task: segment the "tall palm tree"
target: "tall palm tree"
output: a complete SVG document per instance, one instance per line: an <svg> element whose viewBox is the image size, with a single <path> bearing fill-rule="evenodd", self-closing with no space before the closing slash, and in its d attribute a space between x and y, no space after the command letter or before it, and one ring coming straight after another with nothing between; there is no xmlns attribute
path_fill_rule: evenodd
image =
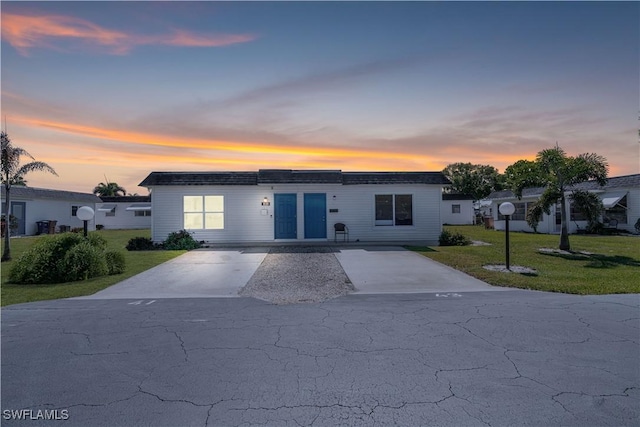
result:
<svg viewBox="0 0 640 427"><path fill-rule="evenodd" d="M5 218L10 218L11 214L11 188L14 183L24 180L24 176L30 172L39 171L45 171L57 176L57 174L54 169L44 162L37 161L25 150L19 147L13 146L7 132L0 132L1 148L1 181L5 189ZM11 260L10 239L10 227L7 227L4 244L4 251L1 260L6 261ZM34 160L21 166L20 161L21 156L26 156Z"/></svg>
<svg viewBox="0 0 640 427"><path fill-rule="evenodd" d="M109 182L105 183L99 183L93 190L93 194L100 196L106 196L110 197L117 196L125 196L127 192L125 189L114 182Z"/></svg>
<svg viewBox="0 0 640 427"><path fill-rule="evenodd" d="M592 153L581 154L575 157L568 156L557 144L554 148L542 150L537 155L534 168L531 168L535 180L546 189L528 212L527 220L534 229L542 217L543 213L550 214L550 209L560 201L561 213L561 231L559 249L564 250L570 250L567 215L566 210L568 193L573 203L580 209L588 214L590 221L600 210L601 202L598 197L593 194L573 188L576 184L590 180L594 180L601 186L606 184L608 171L608 165L605 158L599 155ZM526 184L531 182L531 175L528 180L524 177L519 180L521 185L514 189L516 193L520 198L522 189Z"/></svg>

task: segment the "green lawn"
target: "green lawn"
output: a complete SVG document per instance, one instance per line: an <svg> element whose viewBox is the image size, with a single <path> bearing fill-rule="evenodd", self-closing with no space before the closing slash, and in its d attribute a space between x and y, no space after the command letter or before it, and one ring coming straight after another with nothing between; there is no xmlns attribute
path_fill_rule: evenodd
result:
<svg viewBox="0 0 640 427"><path fill-rule="evenodd" d="M493 285L578 294L640 293L640 238L636 236L623 236L571 235L570 240L573 252L584 251L592 254L588 256L549 254L543 254L537 251L541 248L557 248L559 244L559 236L516 232L510 232L510 264L532 268L538 271L537 277L513 273L492 272L484 269L482 265L495 264L505 264L505 235L503 231L487 230L480 226L444 226L447 230L465 235L476 241L482 241L491 244L486 246L411 248L425 256L452 267Z"/></svg>
<svg viewBox="0 0 640 427"><path fill-rule="evenodd" d="M131 238L140 236L145 237L150 237L150 230L105 230L94 232L107 238L109 249L118 250L124 254L126 259L126 271L122 274L100 277L82 281L45 285L19 285L7 283L8 278L11 267L15 260L40 237L11 238L12 261L1 263L1 306L19 303L89 295L157 265L183 254L186 251L138 251L130 252L125 249L126 244Z"/></svg>

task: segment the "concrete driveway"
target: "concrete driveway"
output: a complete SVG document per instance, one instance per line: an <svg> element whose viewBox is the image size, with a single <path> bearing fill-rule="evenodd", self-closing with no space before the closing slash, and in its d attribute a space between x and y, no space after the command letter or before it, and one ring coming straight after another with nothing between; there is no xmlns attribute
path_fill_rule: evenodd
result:
<svg viewBox="0 0 640 427"><path fill-rule="evenodd" d="M238 297L238 291L249 281L258 268L270 268L274 263L262 263L269 251L270 247L252 247L246 248L210 249L192 251L117 284L84 299L172 298L213 297ZM344 248L335 248L334 254L349 279L356 289L356 293L364 294L502 291L509 288L495 287L401 247L385 246L352 246ZM293 277L306 275L297 273L291 268L305 270L304 263L288 269L286 273Z"/></svg>
<svg viewBox="0 0 640 427"><path fill-rule="evenodd" d="M123 281L93 295L81 298L94 299L162 298L233 297L237 297L238 290L248 282L267 254L269 248L255 248L201 250L191 251L176 258Z"/></svg>
<svg viewBox="0 0 640 427"><path fill-rule="evenodd" d="M366 246L359 248L343 248L335 254L347 275L356 288L356 293L365 294L392 293L468 292L509 290L509 288L495 287L459 271L432 260L412 251L400 247L384 246Z"/></svg>

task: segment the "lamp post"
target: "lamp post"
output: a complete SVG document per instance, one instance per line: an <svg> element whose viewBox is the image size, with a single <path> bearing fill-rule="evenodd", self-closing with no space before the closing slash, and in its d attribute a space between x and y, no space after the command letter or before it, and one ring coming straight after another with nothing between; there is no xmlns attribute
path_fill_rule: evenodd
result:
<svg viewBox="0 0 640 427"><path fill-rule="evenodd" d="M88 231L88 221L92 219L93 218L95 213L93 209L87 206L83 206L79 208L78 209L76 214L78 218L84 222L84 237L87 237Z"/></svg>
<svg viewBox="0 0 640 427"><path fill-rule="evenodd" d="M510 217L515 211L515 206L509 202L505 202L499 206L499 213L505 216L505 242L506 250L505 248L506 254L506 266L507 270L510 270L510 251L509 244L510 246L509 237L509 223Z"/></svg>

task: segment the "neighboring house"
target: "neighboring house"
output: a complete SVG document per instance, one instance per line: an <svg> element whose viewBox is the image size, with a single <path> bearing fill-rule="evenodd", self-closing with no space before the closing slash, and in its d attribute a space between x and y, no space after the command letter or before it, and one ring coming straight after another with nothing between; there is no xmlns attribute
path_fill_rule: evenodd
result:
<svg viewBox="0 0 640 427"><path fill-rule="evenodd" d="M461 194L453 194L443 193L442 196L441 213L442 223L450 225L471 225L475 223L475 213L474 209L473 196Z"/></svg>
<svg viewBox="0 0 640 427"><path fill-rule="evenodd" d="M95 210L96 203L101 203L101 199L92 194L21 186L13 185L11 189L11 211L18 221L18 229L14 235L35 235L38 231L37 223L41 221L56 221L56 232L62 226L73 228L83 227L83 221L77 218L76 213L77 209L82 206L88 206ZM5 212L5 187L1 186L2 212ZM90 230L95 230L95 220L90 220L88 224Z"/></svg>
<svg viewBox="0 0 640 427"><path fill-rule="evenodd" d="M260 170L256 172L153 172L139 185L152 190L152 237L155 242L164 240L169 233L182 229L190 231L198 241L228 243L237 242L318 241L333 240L336 222L347 225L349 241L422 241L436 244L441 230L440 208L442 188L450 183L441 172L343 172L339 170ZM340 234L340 240L347 237Z"/></svg>
<svg viewBox="0 0 640 427"><path fill-rule="evenodd" d="M601 187L594 181L583 182L574 187L596 193L602 200L604 207L602 218L605 223L612 219L618 220L617 229L636 233L634 225L640 216L640 174L608 178L606 185ZM529 204L538 200L545 188L527 188L522 192L522 197L519 201L511 191L500 191L492 193L487 199L493 201L494 225L496 230L503 230L505 226L504 217L498 213L499 204L506 202L512 202L517 209L510 219L510 230L517 231L533 231L526 222L526 213L529 208ZM544 214L537 228L538 233L560 233L561 217L560 204L551 209L550 215ZM585 230L588 224L580 212L576 210L568 196L567 203L568 233L575 233L579 230Z"/></svg>
<svg viewBox="0 0 640 427"><path fill-rule="evenodd" d="M138 229L151 228L151 196L123 196L109 197L103 196L100 203L97 204L96 215L96 224L101 225L106 229Z"/></svg>

